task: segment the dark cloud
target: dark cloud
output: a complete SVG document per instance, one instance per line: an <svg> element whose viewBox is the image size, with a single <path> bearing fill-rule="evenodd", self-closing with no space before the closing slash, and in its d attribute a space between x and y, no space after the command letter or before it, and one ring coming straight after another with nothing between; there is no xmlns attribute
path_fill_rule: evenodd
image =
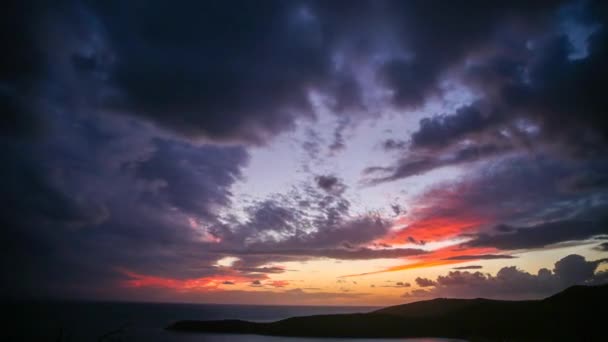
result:
<svg viewBox="0 0 608 342"><path fill-rule="evenodd" d="M412 249L393 249L373 250L365 248L348 249L334 248L346 244L357 246L368 243L374 239L384 235L390 227L389 223L379 218L369 217L364 217L333 223L325 220L339 220L334 218L330 217L315 221L309 221L305 218L287 224L294 224L292 232L284 233L283 238L279 240L269 241L262 240L249 244L250 248L256 250L262 249L269 253L276 251L289 255L289 249L297 253L340 258L345 259L351 258L355 259L359 258L363 259L376 257L387 257L399 255L409 255L422 253L418 250ZM299 224L304 227L308 224L320 224L316 226L311 226L312 230L308 232L300 231Z"/></svg>
<svg viewBox="0 0 608 342"><path fill-rule="evenodd" d="M445 259L446 260L488 260L505 259L509 259L518 258L515 256L507 255L487 254L484 254L480 255L462 255L450 257Z"/></svg>
<svg viewBox="0 0 608 342"><path fill-rule="evenodd" d="M391 207L392 212L393 210L394 215L398 216L398 215L407 213L406 212L406 210L402 208L399 204L392 204Z"/></svg>
<svg viewBox="0 0 608 342"><path fill-rule="evenodd" d="M155 1L145 6L130 4L98 3L88 6L104 30L104 36L111 44L113 57L107 86L115 90L116 95L106 101L106 105L149 119L162 126L190 137L202 137L216 141L263 143L280 132L294 128L298 118L315 118L315 111L309 95L313 90L322 93L331 109L339 113L349 113L351 109L361 108L361 87L349 64L337 65L334 60L344 41L359 33L353 22L331 20L341 9L313 2L271 1L261 6L241 3L207 4L189 1L178 6L161 1ZM337 150L343 146L342 132L350 120L346 119L336 131L336 138L330 149Z"/></svg>
<svg viewBox="0 0 608 342"><path fill-rule="evenodd" d="M605 60L608 32L604 25L607 18L605 4L591 1L562 5L546 3L535 8L526 8L514 3L499 14L481 5L471 11L473 16L484 14L473 26L489 28L485 35L478 31L464 43L459 34L471 28L454 27L454 32L442 32L457 20L449 20L432 32L457 39L448 43L441 39L432 39L435 43L420 49L442 48L444 43L456 48L448 53L453 57L430 57L425 64L444 61L427 70L415 57L411 63L401 62L390 67L393 72L391 77L404 79L402 87L388 78L393 87L403 91L394 92L397 102L419 103L440 91L437 86L437 66L444 65L460 70L455 75L480 98L471 104L466 104L449 114L431 116L420 121L420 128L411 135L409 149L402 149L404 155L395 165L371 170L384 171L386 175L376 176L372 183L391 181L420 174L449 165L467 163L517 151L521 153L542 150L558 160L566 158L585 161L606 154L608 125L603 114L608 107L604 96L596 90L608 80ZM600 178L587 180L582 184L602 182ZM518 17L517 23L510 26L505 22ZM419 39L421 33L412 28ZM565 20L572 26L565 29ZM485 45L485 51L475 49ZM407 89L416 83L417 89ZM495 18L493 22L485 22L489 18ZM417 79L423 84L409 81ZM538 21L526 21L533 18Z"/></svg>
<svg viewBox="0 0 608 342"><path fill-rule="evenodd" d="M420 121L420 129L411 135L411 148L439 148L444 147L466 136L471 133L475 133L488 128L503 120L503 116L496 114L482 114L477 106L469 105L458 109L454 114L448 115L442 115L429 118L425 118Z"/></svg>
<svg viewBox="0 0 608 342"><path fill-rule="evenodd" d="M386 249L357 248L353 249L336 248L332 249L316 249L312 248L302 249L281 249L279 244L274 250L251 250L241 251L242 255L274 255L279 257L284 256L293 256L302 258L321 257L346 260L359 260L370 259L395 258L419 255L427 253L426 251L419 249L404 248Z"/></svg>
<svg viewBox="0 0 608 342"><path fill-rule="evenodd" d="M411 155L399 161L396 166L384 167L369 167L364 170L364 175L373 176L365 181L370 184L377 184L381 183L423 174L429 171L446 166L464 164L486 159L511 150L511 146L507 145L493 144L488 144L479 146L468 146L464 147L438 155L424 153Z"/></svg>
<svg viewBox="0 0 608 342"><path fill-rule="evenodd" d="M424 246L426 243L426 241L422 240L417 240L413 237L412 236L408 236L407 238L407 242L410 242L408 243Z"/></svg>
<svg viewBox="0 0 608 342"><path fill-rule="evenodd" d="M527 87L521 85L517 97L512 95L508 97L528 115L540 123L542 136L545 140L558 142L562 148L576 158L584 158L601 155L606 149L608 123L602 114L608 106L605 97L597 90L608 78L608 70L606 62L608 32L604 26L593 33L588 39L588 57L571 61L572 46L569 40L562 36L545 43L542 55L533 64L530 71L531 84ZM605 4L596 1L587 15L592 17L592 23L605 22ZM514 90L505 90L508 95ZM572 113L576 113L576 121ZM560 124L555 123L559 120Z"/></svg>
<svg viewBox="0 0 608 342"><path fill-rule="evenodd" d="M306 185L284 193L273 195L268 199L257 202L246 208L247 218L243 220L234 220L210 227L212 233L223 241L224 247L230 247L237 251L264 251L268 254L297 250L317 256L323 250L343 258L349 255L356 256L358 252L363 259L366 253L371 255L375 253L388 255L392 253L401 254L412 251L382 251L349 250L343 247L360 248L387 233L391 226L389 221L373 213L354 216L350 214L350 202L338 194L327 194L325 190Z"/></svg>
<svg viewBox="0 0 608 342"><path fill-rule="evenodd" d="M238 267L231 267L232 270L234 270L242 272L252 274L250 273L270 274L274 274L283 273L286 271L285 268L279 267L240 267L236 266Z"/></svg>
<svg viewBox="0 0 608 342"><path fill-rule="evenodd" d="M425 278L417 277L415 280L417 285L421 287L428 287L435 286L436 284L436 282L432 280Z"/></svg>
<svg viewBox="0 0 608 342"><path fill-rule="evenodd" d="M435 66L427 64L418 60L410 61L399 59L395 59L385 63L379 70L379 77L386 86L394 91L393 100L398 106L413 107L422 105L430 95L437 95L439 90L437 85L438 81L437 77L440 70L434 69Z"/></svg>
<svg viewBox="0 0 608 342"><path fill-rule="evenodd" d="M569 255L556 262L554 268L553 272L563 284L576 284L591 279L594 275L599 264L608 260L608 259L597 260L588 263L585 258L579 255L572 254L574 255Z"/></svg>
<svg viewBox="0 0 608 342"><path fill-rule="evenodd" d="M569 255L556 262L553 271L544 268L539 270L537 274L533 274L520 270L513 266L501 268L495 276L479 272L453 271L444 276L438 276L435 281L429 279L421 278L421 283L429 288L422 292L411 292L405 295L406 298L460 297L465 298L503 298L517 299L545 297L575 284L590 284L597 283L598 279L602 277L602 273L595 273L599 264L606 260L588 261L580 255Z"/></svg>
<svg viewBox="0 0 608 342"><path fill-rule="evenodd" d="M36 113L39 100L49 94L41 94L48 77L53 75L53 68L61 63L64 73L58 76L71 80L98 79L92 89L74 88L70 98L82 97L90 89L96 98L87 105L144 118L181 135L218 141L262 143L280 132L294 128L298 118L315 116L309 93L313 90L323 93L335 111L344 112L353 108L361 108L360 86L347 64L339 68L332 62L339 45L352 31L351 23L341 28L328 21L334 11L311 3L272 1L262 6L254 6L242 3L206 4L190 1L178 5L156 0L146 5L91 1L65 1L50 7L40 2L12 4L3 11L1 45L9 47L2 60L0 103L3 109L2 129L7 135L34 130L38 124Z"/></svg>
<svg viewBox="0 0 608 342"><path fill-rule="evenodd" d="M601 154L606 148L606 123L601 114L606 108L606 101L594 89L606 80L605 49L607 35L604 27L594 31L587 40L589 54L580 59L571 59L574 48L572 39L567 36L574 33L555 32L535 39L529 54L524 56L509 55L505 51L469 71L474 86L492 89L490 96L493 107L510 113L508 117L503 117L502 131L509 132L509 139L514 140L525 137L529 146L537 146L548 149L557 157L568 157L582 160ZM485 127L469 125L470 132L479 135L497 133L496 127L489 125ZM593 25L606 20L588 11L586 24L580 21L577 25ZM451 134L449 139L458 140L458 134ZM576 89L572 93L567 89Z"/></svg>
<svg viewBox="0 0 608 342"><path fill-rule="evenodd" d="M395 282L395 285L384 285L380 287L397 288L404 288L411 287L411 284L408 282Z"/></svg>
<svg viewBox="0 0 608 342"><path fill-rule="evenodd" d="M218 209L232 203L229 190L247 159L247 155L242 148L228 148L213 146L193 146L164 138L149 127L120 117L107 117L91 113L80 115L77 111L67 114L50 111L45 119L50 124L45 135L28 142L3 139L3 149L0 158L9 167L3 168L0 179L2 191L1 202L4 208L0 217L3 226L2 239L9 247L2 252L3 280L8 284L4 296L71 296L89 298L102 288L114 291L124 279L120 269L173 278L200 277L228 272L211 267L219 257L210 253L206 247L210 242L203 226L192 226L215 219ZM29 253L34 247L39 253Z"/></svg>
<svg viewBox="0 0 608 342"><path fill-rule="evenodd" d="M286 271L271 262L302 260L310 258L363 259L403 257L424 253L417 249L370 248L370 243L388 234L393 223L375 214L353 214L343 181L336 175L319 175L315 185L252 202L240 215L230 215L234 199L231 190L248 161L247 144L260 144L296 126L298 120L316 117L313 96L339 115L330 150L337 151L348 143L347 129L372 113L363 113L369 85L378 81L399 110L419 107L445 92L445 81L458 81L478 92L481 100L446 114L425 119L410 139L385 141L384 148L405 153L393 166L368 169L373 183L396 180L450 165L462 165L535 148L553 157L563 150L572 164L549 161L542 156L495 165L455 191L461 200L441 202L449 189L431 192L428 211L413 216L472 214L506 223L501 233L474 234L469 244L503 249L530 248L607 233L587 212L598 209L605 183L606 99L602 91L606 78L606 28L600 27L587 39L588 53L580 59L570 59L574 46L555 26L557 5L554 1L454 4L447 2L329 2L203 3L66 1L52 6L36 1L6 4L0 16L0 97L1 165L2 282L7 288L2 295L90 296L109 295L130 271L168 279L191 279L231 274L261 286L260 275ZM575 19L585 24L606 23L603 4L589 1L590 9ZM233 269L216 267L216 260L229 255L243 258ZM286 296L309 296L317 299L358 297L328 293L315 295L295 290ZM581 261L569 258L554 272L572 274ZM361 84L359 70L370 70L370 84ZM320 152L318 141L310 145L313 154Z"/></svg>
<svg viewBox="0 0 608 342"><path fill-rule="evenodd" d="M583 165L576 163L566 163L545 158L514 157L495 162L461 179L432 186L416 198L416 202L425 204L407 212L409 218L412 222L409 233L406 228L401 234L404 239L413 235L412 230L417 226L425 227L426 222L432 223L439 218L447 222L462 223L462 230L453 233L472 240L471 246L490 246L493 239L504 245L511 243L515 244L514 240L521 240L523 249L525 244L537 247L552 243L564 242L570 240L583 240L605 233L602 227L603 217L603 200L596 201L591 198L605 198L606 193L600 189L573 189L564 185L565 181L585 170L601 170L603 162L587 163ZM426 228L415 236L419 239L432 233ZM443 232L437 228L437 235ZM517 228L523 228L516 233Z"/></svg>
<svg viewBox="0 0 608 342"><path fill-rule="evenodd" d="M54 37L65 50L65 55L80 77L104 76L97 92L105 94L98 104L147 119L186 136L216 140L261 143L280 132L293 128L298 117L315 117L309 96L312 89L329 97L330 107L339 112L354 113L353 108L362 108L362 86L352 72L358 63L372 64L378 79L392 91L394 103L400 106L416 106L425 102L431 94L441 94L440 83L445 72L479 49L496 46L496 32L509 25L522 26L527 33L542 25L558 7L553 0L534 5L515 2L500 6L484 4L433 4L393 2L378 4L362 1L352 4L312 2L271 1L261 6L238 3L206 4L190 1L177 5L155 0L143 7L138 4L76 1L63 6L68 10L52 13L38 2L31 10L17 6L8 11L10 33L16 28L30 34L16 44L9 37L7 43L17 47L11 59L23 67L20 74L36 73L30 66L44 65L45 52L37 53L36 47L47 48L34 40L45 36L41 28L35 25L38 12L55 19L52 23L66 30L90 32L88 37L72 36ZM399 44L378 63L376 59L389 39ZM455 11L467 13L467 21L438 15ZM340 148L342 129L338 129L333 147ZM96 48L82 48L83 41ZM344 62L339 64L335 56L341 56ZM98 41L103 47L93 46Z"/></svg>
<svg viewBox="0 0 608 342"><path fill-rule="evenodd" d="M482 269L483 267L484 266L476 265L469 265L471 266L466 266L454 267L451 269L460 270L467 270L478 269Z"/></svg>
<svg viewBox="0 0 608 342"><path fill-rule="evenodd" d="M136 171L139 177L157 185L144 200L160 201L159 205L164 206L168 204L187 212L209 219L214 217L213 209L226 206L230 203L231 193L225 189L241 177L240 168L245 165L248 159L248 155L242 148L236 147L220 148L213 146L202 146L198 147L183 143L169 142L158 140L155 144L155 151L149 159L138 164Z"/></svg>
<svg viewBox="0 0 608 342"><path fill-rule="evenodd" d="M401 150L405 148L407 146L407 142L393 139L386 139L382 144L383 149L387 151L397 150Z"/></svg>
<svg viewBox="0 0 608 342"><path fill-rule="evenodd" d="M601 220L567 220L544 223L533 226L512 228L508 233L488 235L490 234L479 234L471 241L466 244L470 246L489 246L504 250L509 250L538 248L562 242L571 241L578 241L588 239L598 235L608 234L608 230L605 219Z"/></svg>
<svg viewBox="0 0 608 342"><path fill-rule="evenodd" d="M386 16L398 23L395 30L405 42L405 49L412 52L412 56L391 59L384 64L380 70L380 78L393 92L393 100L397 105L410 107L422 105L429 97L441 94L440 81L448 69L460 63L469 55L480 49L489 48L497 44L496 33L505 27L523 25L529 30L543 25L545 19L556 9L556 1L549 1L530 5L529 3L516 1L501 5L478 2L458 5L433 1L429 2L393 2L388 6L391 14ZM466 13L466 18L462 16L447 17L443 14L455 12Z"/></svg>
<svg viewBox="0 0 608 342"><path fill-rule="evenodd" d="M306 132L306 136L305 140L301 144L302 149L305 151L310 161L314 162L319 160L319 156L321 152L321 147L323 140L319 135L318 132L312 129L308 129ZM306 164L302 167L307 171L309 171L309 165Z"/></svg>
<svg viewBox="0 0 608 342"><path fill-rule="evenodd" d="M341 117L338 122L338 124L334 130L333 135L333 139L332 143L328 146L330 153L334 153L338 152L346 147L346 144L344 136L344 131L352 124L351 120L347 117Z"/></svg>
<svg viewBox="0 0 608 342"><path fill-rule="evenodd" d="M178 5L157 1L142 7L136 4L115 4L105 3L94 6L94 11L108 32L108 37L114 49L115 61L110 83L123 93L112 104L189 136L204 136L212 139L260 142L281 131L293 127L295 118L301 114L312 115L307 93L309 88L327 81L331 72L324 37L317 21L298 16L296 8L285 2L270 2L260 7L238 3L239 11L234 11L235 4L204 4L196 2L186 2Z"/></svg>
<svg viewBox="0 0 608 342"><path fill-rule="evenodd" d="M37 32L39 28L39 21L50 8L46 4L40 3L40 6L31 6L24 2L15 2L7 5L0 16L0 44L5 50L0 58L0 110L2 114L0 118L0 131L4 137L22 138L27 137L34 137L43 131L44 120L36 115L37 99L37 85L47 70L43 60L44 51L39 44Z"/></svg>
<svg viewBox="0 0 608 342"><path fill-rule="evenodd" d="M315 181L318 187L329 193L334 194L340 194L345 191L346 187L336 176L330 175L321 175L316 177L315 176Z"/></svg>

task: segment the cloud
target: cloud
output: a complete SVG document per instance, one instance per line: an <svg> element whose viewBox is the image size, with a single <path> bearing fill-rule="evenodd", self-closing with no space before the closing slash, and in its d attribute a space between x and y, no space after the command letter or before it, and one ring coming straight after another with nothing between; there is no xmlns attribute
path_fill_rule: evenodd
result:
<svg viewBox="0 0 608 342"><path fill-rule="evenodd" d="M243 148L235 147L228 147L220 148L213 146L204 146L196 147L185 143L171 142L156 140L155 145L155 150L151 157L137 165L137 175L148 182L159 184L154 189L148 193L146 200L151 201L160 201L161 206L169 205L209 220L215 216L214 209L227 206L230 202L230 193L224 189L237 181L241 176L241 168L248 162L248 155Z"/></svg>
<svg viewBox="0 0 608 342"><path fill-rule="evenodd" d="M346 260L361 260L404 257L419 255L427 253L426 251L420 249L406 248L377 249L365 248L365 247L350 249L343 248L325 249L304 248L300 249L281 249L277 247L273 250L248 250L240 251L241 255L264 255L278 257L290 256L304 258L328 258Z"/></svg>
<svg viewBox="0 0 608 342"><path fill-rule="evenodd" d="M330 194L340 194L344 192L346 187L336 176L330 175L324 176L323 175L315 177L315 181L318 187Z"/></svg>
<svg viewBox="0 0 608 342"><path fill-rule="evenodd" d="M367 183L373 185L408 177L423 174L434 169L446 166L463 164L485 159L511 150L511 146L491 143L485 145L473 146L467 146L441 154L431 154L423 153L410 155L400 160L395 166L383 167L369 167L364 170L364 174L368 176Z"/></svg>
<svg viewBox="0 0 608 342"><path fill-rule="evenodd" d="M347 8L342 4L268 2L264 7L238 3L239 11L235 11L235 4L210 5L193 2L177 5L154 1L143 9L133 4L116 4L75 2L64 6L65 16L56 14L52 23L89 34L91 43L75 35L73 41L62 36L54 37L65 49L64 56L78 78L98 79L96 94L102 94L95 103L103 108L145 119L181 135L226 142L262 143L279 133L294 128L298 118L314 118L315 112L310 97L311 90L322 93L333 110L349 115L351 108L362 108L364 94L360 79L353 75L360 64L370 65L377 82L390 91L393 105L404 107L418 106L442 92L441 83L447 71L463 63L466 58L481 50L493 50L500 42L493 33L506 27L526 27L523 33L534 33L559 7L554 3L530 6L519 2L503 6L488 5L480 6L444 4L441 9L421 3L388 2L382 6L363 2ZM32 36L20 43L10 57L21 66L28 60L27 67L43 65L45 46L35 46L36 39L48 32L33 24L42 21L25 14L31 12L17 6L8 18ZM450 13L457 10L469 13L468 26L459 19L446 19L437 13ZM39 4L34 12L45 18L50 10ZM386 51L387 40L392 41L396 51ZM38 72L24 67L23 76ZM337 55L342 56L344 63L335 63ZM378 52L384 52L384 57L378 61Z"/></svg>
<svg viewBox="0 0 608 342"><path fill-rule="evenodd" d="M484 14L476 23L477 28L494 26L498 29L508 21L506 13L518 13L520 22L501 32L509 35L508 43L500 39L490 39L483 33L477 32L465 42L460 41L460 34L468 29L454 27L454 32L442 32L446 27L456 23L443 23L439 29L445 38L452 36L456 41L448 43L442 39L432 39L435 43L415 51L418 57L410 61L387 62L387 81L393 89L396 101L408 105L419 105L443 91L436 85L444 67L451 67L457 74L452 76L476 95L472 103L465 103L451 113L430 116L421 120L419 129L402 141L409 141L409 149L401 148L402 156L395 164L383 167L371 166L367 171L384 172L369 181L374 184L415 176L449 165L460 165L516 152L529 153L541 150L553 158L587 161L603 155L608 143L605 134L607 127L602 114L608 106L605 97L596 90L602 83L606 68L605 60L608 31L605 27L605 5L595 2L567 6L547 3L537 8L522 8L516 3L510 9L503 8L501 14L495 13L496 8L478 8L472 11L474 16ZM440 57L424 56L426 49L438 48L449 43L455 49ZM575 29L564 29L566 21L578 28L585 28L587 33L574 33ZM583 40L584 47L577 46L575 39ZM571 58L574 53L582 53L582 58ZM492 16L498 21L486 22ZM485 46L485 50L478 50L474 47ZM527 45L533 40L534 47ZM436 13L428 13L431 18Z"/></svg>
<svg viewBox="0 0 608 342"><path fill-rule="evenodd" d="M40 56L43 52L43 48L37 45L40 15L52 7L40 2L38 11L31 11L28 4L18 3L6 7L0 19L6 24L2 28L0 43L6 49L0 64L0 79L2 83L0 90L0 110L3 114L0 124L0 131L5 138L26 139L36 137L44 131L45 123L44 119L37 115L37 107L41 103L34 88L42 81L46 66ZM8 32L19 32L18 36Z"/></svg>
<svg viewBox="0 0 608 342"><path fill-rule="evenodd" d="M428 287L435 286L436 284L436 282L426 278L417 277L415 280L417 285L421 287Z"/></svg>
<svg viewBox="0 0 608 342"><path fill-rule="evenodd" d="M236 283L243 283L251 281L251 278L237 276L236 275L213 276L188 279L182 279L166 278L142 274L123 269L119 271L128 278L123 280L121 286L129 288L161 288L174 290L179 292L184 291L196 291L200 292L217 291L220 285L233 285ZM261 284L259 280L254 280L251 284Z"/></svg>
<svg viewBox="0 0 608 342"><path fill-rule="evenodd" d="M439 276L434 280L423 278L416 279L419 286L429 288L424 291L412 292L403 296L410 299L445 297L456 297L469 298L476 297L510 299L520 299L541 298L552 294L572 285L596 283L600 273L595 273L599 264L607 260L588 261L580 255L569 255L556 262L553 271L544 268L539 270L537 274L530 274L513 266L500 269L496 275L486 274L480 272L456 271L450 271L447 275Z"/></svg>
<svg viewBox="0 0 608 342"><path fill-rule="evenodd" d="M407 213L406 212L406 210L402 208L399 204L391 204L391 209L393 212L395 216L396 216Z"/></svg>
<svg viewBox="0 0 608 342"><path fill-rule="evenodd" d="M408 144L404 141L400 141L393 139L386 139L382 144L383 149L387 151L398 150L404 149L407 145Z"/></svg>
<svg viewBox="0 0 608 342"><path fill-rule="evenodd" d="M345 246L361 248L381 236L385 235L390 228L392 222L372 213L366 214L350 215L350 202L339 194L329 195L321 188L309 186L303 186L282 194L271 195L268 199L255 202L245 209L247 215L244 220L229 219L224 223L210 227L213 234L225 242L225 247L231 247L244 253L260 251L270 254L290 253L304 255L308 252L314 256L324 252L348 259L348 255L365 257L365 254L371 255L377 252L362 249L350 252L343 251ZM406 250L392 252L384 251L376 254L404 254L417 252Z"/></svg>
<svg viewBox="0 0 608 342"><path fill-rule="evenodd" d="M426 287L435 286L436 283L433 280L425 278L418 277L417 279L416 277L416 284L421 287Z"/></svg>
<svg viewBox="0 0 608 342"><path fill-rule="evenodd" d="M482 114L476 105L469 105L457 109L454 114L446 115L442 115L421 119L418 131L412 133L411 140L411 149L422 148L442 148L466 136L471 133L475 133L494 125L505 118L497 114Z"/></svg>
<svg viewBox="0 0 608 342"><path fill-rule="evenodd" d="M29 142L4 141L1 159L9 166L1 172L2 200L10 210L0 215L1 222L9 228L2 232L2 240L13 246L2 253L2 264L12 277L6 296L28 296L35 287L41 296L91 298L103 287L111 291L120 291L121 276L115 268L123 267L139 274L178 279L189 278L206 278L225 275L212 267L217 257L205 246L212 241L202 222L215 221L218 209L231 203L229 188L240 175L240 168L247 162L247 153L239 147L195 146L167 138L151 127L120 116L110 117L93 112L68 111L67 115L50 110L45 119L49 124L47 134ZM27 252L34 246L41 252L36 254ZM40 289L39 283L47 284Z"/></svg>
<svg viewBox="0 0 608 342"><path fill-rule="evenodd" d="M112 42L114 60L109 84L120 93L109 105L150 120L186 136L228 141L242 141L260 143L277 133L293 127L298 115L313 116L307 92L310 87L328 87L332 73L319 22L311 21L290 21L289 17L296 14L289 4L274 3L263 6L237 5L249 14L246 18L234 9L234 4L212 5L190 2L177 6L154 2L144 9L128 4L117 6L109 4L97 4L91 9L106 30L107 39Z"/></svg>
<svg viewBox="0 0 608 342"><path fill-rule="evenodd" d="M276 274L283 273L287 271L285 268L276 266L262 267L239 267L238 265L236 266L231 267L231 269L250 274L256 274L254 273L265 274Z"/></svg>
<svg viewBox="0 0 608 342"><path fill-rule="evenodd" d="M484 266L476 265L472 265L468 266L464 266L454 267L451 269L458 270L465 270L482 269L483 267Z"/></svg>
<svg viewBox="0 0 608 342"><path fill-rule="evenodd" d="M317 255L331 258L353 260L370 259L393 258L405 257L427 253L425 251L420 249L405 248L383 249L357 248L359 249L347 250L342 249L326 250L320 250ZM314 250L310 253L314 255Z"/></svg>
<svg viewBox="0 0 608 342"><path fill-rule="evenodd" d="M402 282L398 281L400 282L395 282L395 284L393 285L382 285L379 287L388 288L404 288L411 287L411 284L408 282ZM389 282L393 282L391 281L386 281ZM374 285L373 287L375 287Z"/></svg>
<svg viewBox="0 0 608 342"><path fill-rule="evenodd" d="M596 235L604 234L603 225L602 203L591 200L593 196L605 197L605 192L600 189L576 189L566 186L573 175L580 175L583 170L601 170L603 163L597 162L581 165L566 163L540 157L535 159L525 156L504 159L478 169L464 178L431 186L416 198L417 205L409 210L407 216L399 218L396 223L403 227L383 239L386 243L403 243L411 237L415 240L438 241L459 237L473 240L467 246L482 246L513 249L520 240L520 248L532 248L570 240L584 240Z"/></svg>
<svg viewBox="0 0 608 342"><path fill-rule="evenodd" d="M346 143L344 135L345 130L354 122L348 117L343 117L338 120L338 123L333 133L333 139L332 143L328 147L330 153L336 153L346 148Z"/></svg>
<svg viewBox="0 0 608 342"><path fill-rule="evenodd" d="M514 227L510 228L508 233L496 234L491 235L487 234L479 234L466 244L469 246L476 247L489 246L504 250L528 249L544 247L553 244L568 241L578 241L588 239L598 235L608 234L608 228L606 228L605 220L599 219L594 221L572 220L566 220L544 223L528 227Z"/></svg>
<svg viewBox="0 0 608 342"><path fill-rule="evenodd" d="M422 104L428 97L441 93L440 82L445 72L461 62L468 56L479 49L490 48L497 43L493 33L504 25L518 25L511 19L516 16L519 21L536 28L543 22L542 18L548 17L556 6L552 2L531 6L522 2L512 2L504 6L471 4L454 7L454 4L446 4L409 3L393 2L389 8L391 12L403 17L393 18L400 24L396 32L403 32L402 40L407 42L408 51L416 51L412 58L397 58L387 61L380 72L381 78L393 92L393 101L400 106L414 106ZM448 13L456 10L461 10L468 14L467 22L476 25L468 25L460 18L446 18L439 13Z"/></svg>
<svg viewBox="0 0 608 342"><path fill-rule="evenodd" d="M480 254L482 255L462 255L452 256L444 259L447 260L486 260L507 259L512 259L517 257L509 255L486 254Z"/></svg>
<svg viewBox="0 0 608 342"><path fill-rule="evenodd" d="M289 285L290 284L289 281L283 280L273 280L275 281L271 281L266 285L277 288L281 288Z"/></svg>
<svg viewBox="0 0 608 342"><path fill-rule="evenodd" d="M601 87L606 69L606 29L601 26L585 39L588 51L583 58L569 59L574 48L554 20L560 4L517 2L505 4L432 4L399 1L382 3L272 2L263 5L151 2L147 4L70 1L52 7L42 3L12 4L2 11L1 46L5 47L0 68L1 177L2 277L6 295L109 297L125 290L119 284L140 284L150 296L190 286L207 291L242 278L247 284L265 275L286 272L274 263L325 257L345 260L408 257L427 265L433 263L421 249L389 248L380 239L388 240L394 222L373 213L358 213L345 195L346 185L340 175L326 174L298 189L241 204L244 210L232 210L235 199L231 191L249 160L248 146L269 143L273 137L296 128L301 120L314 120L320 107L338 115L330 150L337 151L348 143L347 129L364 117L378 119L376 112L408 112L434 100L456 81L475 94L475 103L457 105L422 120L413 135L386 140L383 147L399 155L394 164L367 169L372 183L397 180L451 165L462 166L515 154L452 186L438 186L420 198L420 205L405 212L393 206L394 215L409 220L390 242L412 241L418 243L461 237L471 238L470 245L491 246L470 256L480 259L498 249L532 248L606 233L595 224L566 228L571 223L595 222L605 188L605 97ZM589 3L578 20L588 24L606 23L601 4ZM294 292L283 294L289 298L352 299L358 296ZM242 262L232 268L216 268L216 260L227 255L242 256ZM440 253L434 255L440 262L458 261ZM502 232L489 231L496 223L504 223ZM539 153L525 159L522 151ZM447 18L444 13L468 13Z"/></svg>
<svg viewBox="0 0 608 342"><path fill-rule="evenodd" d="M574 255L569 255L556 262L553 272L563 284L576 284L591 279L594 275L595 271L600 263L607 261L608 259L604 259L587 262L585 258L579 255L572 254Z"/></svg>

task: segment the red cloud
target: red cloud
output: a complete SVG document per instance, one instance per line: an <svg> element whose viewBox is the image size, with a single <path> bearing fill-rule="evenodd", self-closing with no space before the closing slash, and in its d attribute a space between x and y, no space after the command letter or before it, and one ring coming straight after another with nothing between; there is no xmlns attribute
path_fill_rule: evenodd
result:
<svg viewBox="0 0 608 342"><path fill-rule="evenodd" d="M495 211L480 209L484 204L468 200L469 194L477 192L477 184L468 182L458 182L434 187L417 198L418 205L412 208L408 216L397 221L396 224L403 227L376 241L377 244L386 244L390 245L410 243L421 244L451 240L477 232L484 229L495 221ZM476 260L487 259L489 255L497 252L496 248L470 248L459 246L449 246L432 251L428 253L407 257L409 263L366 274L371 274L406 270L467 262ZM500 258L502 255L492 255L493 258Z"/></svg>
<svg viewBox="0 0 608 342"><path fill-rule="evenodd" d="M481 218L462 218L440 217L430 217L413 222L400 230L381 240L380 243L394 244L409 243L407 242L421 243L433 241L441 241L456 237L465 233L470 233L487 221Z"/></svg>
<svg viewBox="0 0 608 342"><path fill-rule="evenodd" d="M245 277L237 275L213 275L199 278L181 279L169 278L153 276L138 273L120 267L118 271L129 278L121 283L124 287L135 288L149 287L160 288L166 288L178 291L208 291L219 290L220 286L225 282L238 283L249 283L254 278L250 277ZM266 279L266 276L261 275L255 277L255 279Z"/></svg>
<svg viewBox="0 0 608 342"><path fill-rule="evenodd" d="M289 285L289 281L285 280L275 280L268 283L266 284L275 287L284 287L288 285Z"/></svg>

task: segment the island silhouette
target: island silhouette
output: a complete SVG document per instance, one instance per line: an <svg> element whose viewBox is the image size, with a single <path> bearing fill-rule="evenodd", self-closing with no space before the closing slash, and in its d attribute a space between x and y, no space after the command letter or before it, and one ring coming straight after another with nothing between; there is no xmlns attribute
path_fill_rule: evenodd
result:
<svg viewBox="0 0 608 342"><path fill-rule="evenodd" d="M608 284L600 286L574 286L545 299L514 301L477 298L473 299L454 299L440 298L389 307L367 313L320 315L290 318L273 322L253 322L238 320L199 321L193 320L178 321L165 328L173 331L214 333L247 334L293 337L407 338L426 337L456 338L472 340L527 341L608 341L606 325L608 314Z"/></svg>

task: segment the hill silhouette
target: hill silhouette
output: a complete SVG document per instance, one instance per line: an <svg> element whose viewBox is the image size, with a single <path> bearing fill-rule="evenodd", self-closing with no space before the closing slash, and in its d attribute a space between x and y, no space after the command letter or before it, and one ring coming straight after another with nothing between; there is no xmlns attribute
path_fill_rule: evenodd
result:
<svg viewBox="0 0 608 342"><path fill-rule="evenodd" d="M461 338L473 340L595 341L608 340L604 327L601 323L608 317L608 285L600 286L574 286L550 297L540 300L513 301L482 299L449 299L441 298L389 307L368 313L308 316L304 317L295 317L268 323L261 323L236 320L206 321L178 321L166 328L175 331L251 334L299 337L359 337L363 338L416 337L430 337Z"/></svg>

